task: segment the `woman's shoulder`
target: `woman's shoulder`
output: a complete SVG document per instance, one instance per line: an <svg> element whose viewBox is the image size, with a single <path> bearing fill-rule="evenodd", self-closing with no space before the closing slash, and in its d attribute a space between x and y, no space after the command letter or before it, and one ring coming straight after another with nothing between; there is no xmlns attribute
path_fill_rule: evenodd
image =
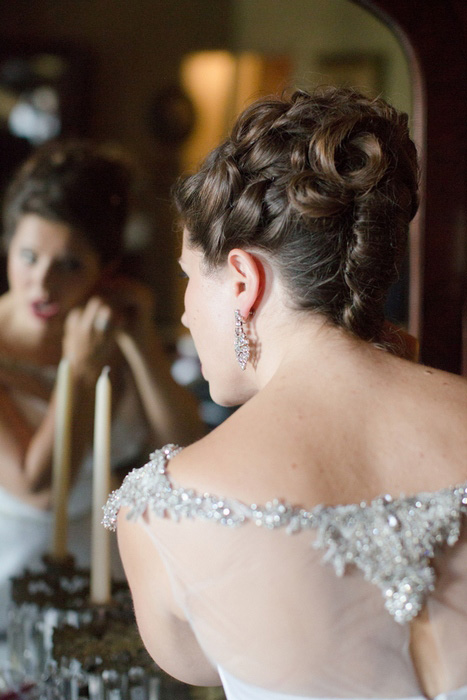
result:
<svg viewBox="0 0 467 700"><path fill-rule="evenodd" d="M264 454L263 435L252 424L251 414L245 405L220 426L204 437L188 446L168 445L154 451L145 465L129 474L123 485L109 501L107 514L116 524L116 514L121 507L129 506L134 515L139 516L148 507L162 514L167 506L180 506L189 505L191 498L209 494L218 499L245 504L262 503L289 496L288 491L274 473L279 471L271 454L268 459Z"/></svg>
<svg viewBox="0 0 467 700"><path fill-rule="evenodd" d="M174 480L190 487L201 493L208 492L236 499L245 503L264 503L279 498L298 503L305 497L314 500L310 487L313 482L317 456L322 449L310 439L312 419L297 422L293 416L286 419L286 415L259 397L254 397L219 426L197 442L185 447L170 463L170 472Z"/></svg>
<svg viewBox="0 0 467 700"><path fill-rule="evenodd" d="M264 502L279 496L296 503L303 502L309 506L325 502L333 503L338 495L347 503L375 497L381 492L410 493L422 490L435 490L464 481L467 476L465 456L467 452L467 381L459 376L394 358L398 365L397 378L387 366L369 382L369 388L360 387L360 374L337 387L321 388L318 396L310 396L308 389L281 393L273 391L255 397L206 437L183 450L171 464L171 472L181 483L190 484L197 489L227 494L246 502Z"/></svg>
<svg viewBox="0 0 467 700"><path fill-rule="evenodd" d="M164 467L173 484L200 494L209 493L248 504L269 502L278 499L310 508L323 503L349 503L372 499L382 493L413 493L423 490L432 491L465 481L466 475L467 437L464 430L467 417L467 382L440 371L422 367L408 367L410 376L415 371L416 381L406 396L402 394L410 381L402 382L400 390L390 381L391 388L387 395L376 391L352 395L343 387L338 396L331 386L325 395L310 400L303 391L299 396L264 391L251 399L218 427L200 440L170 454ZM449 398L455 397L455 407L443 410ZM424 402L428 392L433 400Z"/></svg>

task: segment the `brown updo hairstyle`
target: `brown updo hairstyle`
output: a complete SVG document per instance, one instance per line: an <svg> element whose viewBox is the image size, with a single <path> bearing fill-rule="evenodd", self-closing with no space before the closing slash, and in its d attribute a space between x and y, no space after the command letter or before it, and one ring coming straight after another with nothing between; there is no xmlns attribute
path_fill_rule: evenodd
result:
<svg viewBox="0 0 467 700"><path fill-rule="evenodd" d="M123 236L129 210L131 186L131 168L125 157L113 151L84 140L58 140L39 147L27 161L19 168L6 193L3 208L4 242L8 245L22 216L29 214L35 214L47 220L65 224L82 236L98 255L102 266L121 257L123 246Z"/></svg>
<svg viewBox="0 0 467 700"><path fill-rule="evenodd" d="M298 90L289 96L262 99L249 106L238 119L229 138L209 155L197 173L180 180L175 189L175 198L182 220L188 231L190 245L203 251L207 266L214 268L222 264L232 248L239 247L265 253L279 272L290 293L291 307L312 310L363 339L382 343L383 307L389 287L397 278L406 247L409 223L417 209L418 166L415 147L409 136L407 115L398 112L381 99L371 99L350 89L322 88L311 94Z"/></svg>

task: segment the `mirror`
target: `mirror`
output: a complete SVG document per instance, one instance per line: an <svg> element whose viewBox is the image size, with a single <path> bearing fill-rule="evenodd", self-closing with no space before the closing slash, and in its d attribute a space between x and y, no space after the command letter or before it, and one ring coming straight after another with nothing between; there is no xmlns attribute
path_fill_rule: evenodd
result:
<svg viewBox="0 0 467 700"><path fill-rule="evenodd" d="M348 0L295 0L271 3L266 0L236 0L232 11L230 50L197 51L183 56L180 67L180 82L194 107L196 117L194 127L181 149L181 171L191 170L226 134L235 116L254 98L269 93L279 93L288 86L310 88L322 84L346 85L354 87L371 96L382 96L399 109L411 115L412 109L411 80L407 58L395 35L379 20L357 4ZM399 281L391 290L386 309L388 319L409 326L409 256L407 256Z"/></svg>
<svg viewBox="0 0 467 700"><path fill-rule="evenodd" d="M27 58L31 66L49 80L56 92L47 94L62 133L85 134L97 139L116 141L134 153L144 167L141 188L145 219L135 221L129 235L135 272L153 287L158 299L158 321L170 337L177 331L182 295L177 289L175 240L169 187L181 170L192 167L222 136L236 112L253 97L294 84L302 88L328 82L344 82L383 96L401 110L412 112L409 68L404 52L393 33L372 14L352 0L219 0L215 3L189 0L125 3L36 0L32 3L2 3L0 8L1 32L4 40L0 59L3 67ZM407 294L405 288L397 293L395 317L407 322ZM203 103L202 90L215 97L216 110ZM203 127L203 117L208 109L209 118Z"/></svg>

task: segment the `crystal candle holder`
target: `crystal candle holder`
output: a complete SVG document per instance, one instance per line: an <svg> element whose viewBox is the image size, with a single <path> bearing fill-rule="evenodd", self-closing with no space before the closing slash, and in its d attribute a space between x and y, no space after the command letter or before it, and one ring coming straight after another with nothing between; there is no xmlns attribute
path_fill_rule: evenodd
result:
<svg viewBox="0 0 467 700"><path fill-rule="evenodd" d="M160 700L160 671L146 652L138 632L135 622L126 621L111 608L101 607L98 614L93 616L92 621L77 628L67 625L56 627L53 632L53 646L52 657L48 666L48 675L44 680L44 697L48 700L77 700L83 696L91 700Z"/></svg>
<svg viewBox="0 0 467 700"><path fill-rule="evenodd" d="M27 679L37 681L41 679L51 658L54 629L63 625L69 625L75 628L90 623L97 614L98 607L89 604L89 589L90 577L89 570L77 568L72 558L58 562L44 557L44 570L39 572L25 572L22 576L12 579L12 601L8 613L7 643L9 664L11 668L20 673ZM112 582L112 606L132 617L131 597L125 582Z"/></svg>

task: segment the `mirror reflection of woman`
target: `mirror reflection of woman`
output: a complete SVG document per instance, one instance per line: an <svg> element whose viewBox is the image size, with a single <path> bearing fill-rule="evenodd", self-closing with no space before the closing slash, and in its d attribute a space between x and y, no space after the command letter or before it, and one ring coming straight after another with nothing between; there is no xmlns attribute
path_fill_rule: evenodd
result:
<svg viewBox="0 0 467 700"><path fill-rule="evenodd" d="M183 323L190 328L213 399L225 405L243 404L232 416L205 437L182 450L169 446L131 475L108 502L106 524L116 529L142 636L153 658L171 674L193 684L222 683L229 700L290 700L294 698L388 698L467 698L467 382L459 377L399 358L384 326L384 300L404 256L409 224L417 209L418 166L406 118L381 100L372 100L350 90L322 89L258 101L241 114L228 139L210 154L198 172L182 181L176 193L185 232L180 264L187 277Z"/></svg>
<svg viewBox="0 0 467 700"><path fill-rule="evenodd" d="M0 530L0 587L5 597L9 575L20 573L24 565L35 565L50 544L51 468L55 418L54 384L57 366L62 356L69 359L73 378L72 457L72 491L70 501L70 548L80 564L88 563L89 523L95 385L102 368L109 364L114 397L112 433L113 466L128 467L152 446L179 439L191 440L201 434L195 402L171 379L168 363L153 324L154 302L151 292L137 282L118 275L118 264L123 252L123 234L129 212L132 182L130 170L124 160L86 142L51 143L38 150L20 169L7 191L4 212L4 234L7 247L8 291L0 297Z"/></svg>

